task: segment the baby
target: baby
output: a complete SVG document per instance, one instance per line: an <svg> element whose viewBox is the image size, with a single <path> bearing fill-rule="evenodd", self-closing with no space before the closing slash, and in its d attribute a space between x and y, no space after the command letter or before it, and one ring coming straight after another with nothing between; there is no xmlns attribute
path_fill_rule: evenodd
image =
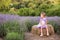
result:
<svg viewBox="0 0 60 40"><path fill-rule="evenodd" d="M41 35L39 36L43 36L43 32L42 29L45 28L46 28L47 34L48 37L49 35L47 24L47 21L45 12L41 12L40 19L40 21L38 25L36 26L41 29Z"/></svg>

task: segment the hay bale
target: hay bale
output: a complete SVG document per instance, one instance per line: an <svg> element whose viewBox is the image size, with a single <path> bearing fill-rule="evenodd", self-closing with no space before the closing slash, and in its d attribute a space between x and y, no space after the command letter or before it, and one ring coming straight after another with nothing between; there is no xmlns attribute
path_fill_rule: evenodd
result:
<svg viewBox="0 0 60 40"><path fill-rule="evenodd" d="M37 34L38 28L36 26L38 25L34 25L33 27L32 25L32 30L31 31L33 34Z"/></svg>
<svg viewBox="0 0 60 40"><path fill-rule="evenodd" d="M37 28L37 25L33 25L35 26L32 26L32 28L31 32L34 34L40 35L41 33L39 28ZM48 26L49 34L52 35L54 34L54 30L53 26L48 24ZM47 33L46 29L44 27L43 29L43 34L46 35Z"/></svg>

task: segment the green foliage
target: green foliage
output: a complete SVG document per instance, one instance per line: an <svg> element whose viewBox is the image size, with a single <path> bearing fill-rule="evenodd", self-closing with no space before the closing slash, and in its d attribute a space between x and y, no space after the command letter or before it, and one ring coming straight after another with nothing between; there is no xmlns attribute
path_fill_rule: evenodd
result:
<svg viewBox="0 0 60 40"><path fill-rule="evenodd" d="M6 36L7 32L7 29L3 26L5 25L0 23L0 37L2 37L2 38Z"/></svg>
<svg viewBox="0 0 60 40"><path fill-rule="evenodd" d="M8 32L20 32L20 26L18 22L14 21L8 21L4 24L4 28L5 26L8 30Z"/></svg>
<svg viewBox="0 0 60 40"><path fill-rule="evenodd" d="M29 3L28 6L30 8L35 8L36 6L37 5L33 3Z"/></svg>
<svg viewBox="0 0 60 40"><path fill-rule="evenodd" d="M24 34L20 34L13 32L9 33L8 33L5 40L24 40Z"/></svg>
<svg viewBox="0 0 60 40"><path fill-rule="evenodd" d="M20 10L19 8L18 15L23 16L23 15L27 16L28 14L27 15L28 11L28 8L21 8Z"/></svg>
<svg viewBox="0 0 60 40"><path fill-rule="evenodd" d="M55 23L57 22L51 21L50 20L49 24L53 25L55 33L60 34L60 24Z"/></svg>
<svg viewBox="0 0 60 40"><path fill-rule="evenodd" d="M40 14L40 12L45 11L48 17L49 16L60 16L60 11L59 13L60 9L60 1L58 0L1 0L0 3L0 12L11 14L17 14L21 16L39 16ZM10 9L12 8L16 8L14 10ZM17 11L17 9L18 9L18 10Z"/></svg>
<svg viewBox="0 0 60 40"><path fill-rule="evenodd" d="M53 6L53 7L46 10L48 16L60 16L60 5L56 5L58 6Z"/></svg>
<svg viewBox="0 0 60 40"><path fill-rule="evenodd" d="M36 16L40 15L40 12L38 8L34 9L30 8L22 8L18 10L18 15L23 16Z"/></svg>
<svg viewBox="0 0 60 40"><path fill-rule="evenodd" d="M39 22L37 22L33 20L26 20L25 24L29 32L31 31L32 26L37 24Z"/></svg>
<svg viewBox="0 0 60 40"><path fill-rule="evenodd" d="M7 10L8 12L9 8L10 4L11 4L11 0L0 0L0 13L2 11L3 13L4 9L6 11Z"/></svg>
<svg viewBox="0 0 60 40"><path fill-rule="evenodd" d="M8 7L10 5L11 1L12 0L1 0L0 3L0 8L3 7Z"/></svg>
<svg viewBox="0 0 60 40"><path fill-rule="evenodd" d="M10 21L5 22L3 28L4 26L7 30L7 34L5 38L5 40L24 40L24 31L21 27L18 21L14 20ZM4 32L6 31L2 29Z"/></svg>
<svg viewBox="0 0 60 40"><path fill-rule="evenodd" d="M9 13L10 14L15 14L16 16L17 12L15 11L18 11L14 8L10 8Z"/></svg>

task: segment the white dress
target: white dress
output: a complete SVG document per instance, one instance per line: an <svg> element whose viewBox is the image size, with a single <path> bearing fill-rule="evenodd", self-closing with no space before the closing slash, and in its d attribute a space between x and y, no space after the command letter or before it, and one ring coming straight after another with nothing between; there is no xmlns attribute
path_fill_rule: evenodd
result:
<svg viewBox="0 0 60 40"><path fill-rule="evenodd" d="M41 19L40 20L41 23L38 24L37 27L38 28L43 27L41 28L46 28L47 27L46 22L47 19L45 18ZM42 23L42 25L40 24Z"/></svg>

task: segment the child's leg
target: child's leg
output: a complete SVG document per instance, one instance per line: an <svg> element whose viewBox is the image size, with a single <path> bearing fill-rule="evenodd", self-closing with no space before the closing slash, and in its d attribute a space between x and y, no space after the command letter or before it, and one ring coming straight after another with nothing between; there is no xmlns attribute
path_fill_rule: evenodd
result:
<svg viewBox="0 0 60 40"><path fill-rule="evenodd" d="M39 36L43 36L43 31L41 26L41 35Z"/></svg>
<svg viewBox="0 0 60 40"><path fill-rule="evenodd" d="M47 36L49 36L49 34L48 27L46 27L47 32Z"/></svg>

